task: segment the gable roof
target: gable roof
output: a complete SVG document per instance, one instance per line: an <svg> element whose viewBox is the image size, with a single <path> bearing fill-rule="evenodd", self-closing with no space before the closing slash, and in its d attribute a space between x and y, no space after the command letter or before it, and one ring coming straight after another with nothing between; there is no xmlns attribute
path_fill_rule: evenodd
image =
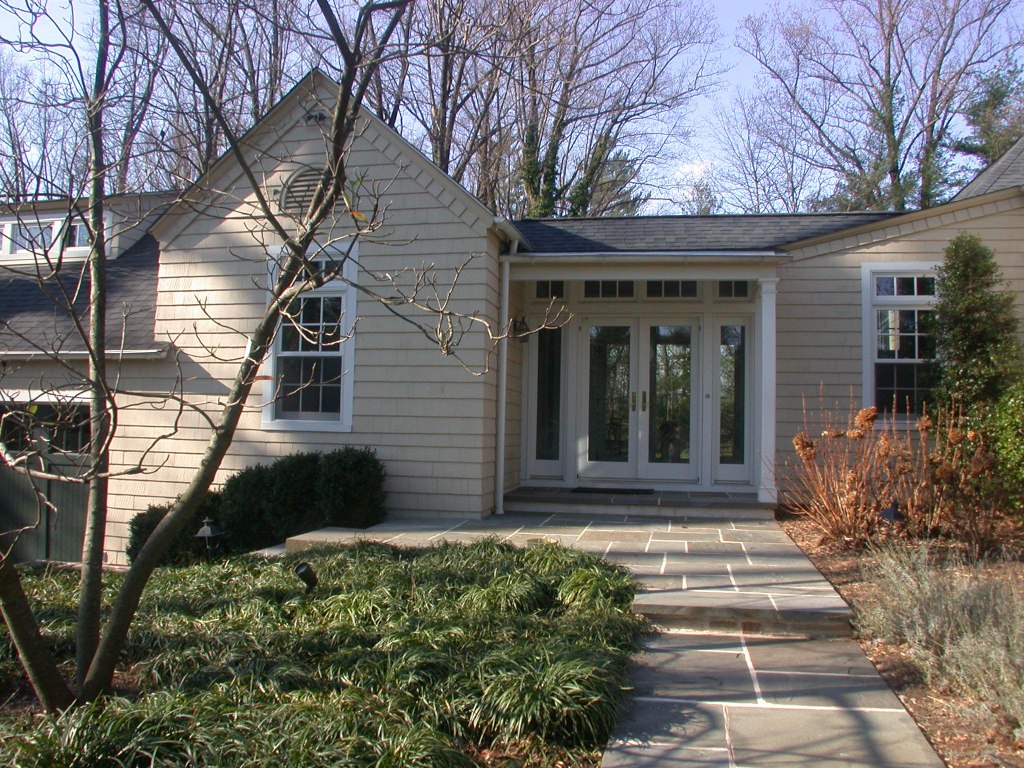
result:
<svg viewBox="0 0 1024 768"><path fill-rule="evenodd" d="M981 172L956 195L951 199L955 201L973 197L992 192L1010 188L1024 186L1024 138L1021 138L1004 154Z"/></svg>
<svg viewBox="0 0 1024 768"><path fill-rule="evenodd" d="M384 135L408 164L415 167L412 178L425 186L433 182L441 183L452 196L460 201L464 219L475 218L494 226L510 238L514 233L507 232L507 222L498 217L470 192L443 171L395 129L385 123L366 107L360 106L360 118L379 135ZM319 68L313 68L290 88L261 118L238 138L238 145L243 153L265 152L267 148L264 144L279 141L281 136L267 128L281 125L280 121L287 119L288 114L313 97L331 100L340 84ZM190 184L178 199L150 229L167 248L174 235L183 230L192 219L201 213L205 205L192 199L192 193L198 191L197 200L203 200L203 190L217 189L226 175L233 173L238 177L242 174L233 149L229 147L222 152L205 173Z"/></svg>
<svg viewBox="0 0 1024 768"><path fill-rule="evenodd" d="M554 254L687 252L724 254L759 252L772 253L789 243L891 218L891 213L669 216L527 220L517 221L515 225L531 244L531 255Z"/></svg>
<svg viewBox="0 0 1024 768"><path fill-rule="evenodd" d="M41 356L45 353L84 354L87 347L76 330L63 298L62 289L75 297L72 306L74 317L87 322L90 282L85 262L64 262L56 279L42 282L30 274L0 275L0 357ZM107 262L107 346L110 353L161 356L165 346L157 343L154 336L159 248L156 240L148 233L117 258Z"/></svg>

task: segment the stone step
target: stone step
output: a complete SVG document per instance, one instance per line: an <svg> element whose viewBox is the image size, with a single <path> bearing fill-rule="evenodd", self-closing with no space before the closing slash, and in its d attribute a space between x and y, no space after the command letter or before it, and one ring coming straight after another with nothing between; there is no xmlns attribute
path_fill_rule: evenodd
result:
<svg viewBox="0 0 1024 768"><path fill-rule="evenodd" d="M591 515L598 517L624 516L680 520L694 519L707 520L774 520L774 507L756 502L744 502L726 499L712 502L690 503L684 504L676 502L667 503L632 495L627 497L581 494L579 498L567 501L563 498L555 499L532 498L528 499L508 498L504 501L506 514L568 514Z"/></svg>
<svg viewBox="0 0 1024 768"><path fill-rule="evenodd" d="M851 635L852 610L835 593L809 596L773 595L695 590L658 590L639 593L633 603L634 610L660 628L822 638L847 637Z"/></svg>

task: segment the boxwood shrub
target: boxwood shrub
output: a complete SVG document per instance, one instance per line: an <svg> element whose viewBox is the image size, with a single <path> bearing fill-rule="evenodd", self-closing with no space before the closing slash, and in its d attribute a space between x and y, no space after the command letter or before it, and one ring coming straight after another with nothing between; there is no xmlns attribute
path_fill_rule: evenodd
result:
<svg viewBox="0 0 1024 768"><path fill-rule="evenodd" d="M203 517L211 517L226 533L216 544L216 551L224 555L255 550L282 543L288 537L327 526L365 528L382 521L386 496L384 490L385 468L371 449L346 447L324 454L310 452L287 455L268 465L253 465L227 478L220 492L211 492L197 514L195 525L186 526L165 562L188 562L205 554L205 543L194 538ZM136 516L130 524L129 559L134 557L170 505L158 505Z"/></svg>
<svg viewBox="0 0 1024 768"><path fill-rule="evenodd" d="M183 565L191 563L207 555L207 543L195 537L202 520L209 517L216 522L220 517L221 500L218 492L209 492L196 513L195 520L200 521L195 525L186 525L176 538L162 560L163 564ZM145 512L139 513L129 522L129 538L126 550L129 561L133 561L143 546L171 506L169 502L164 504L150 505Z"/></svg>
<svg viewBox="0 0 1024 768"><path fill-rule="evenodd" d="M1017 506L1018 514L1024 503L1024 381L1019 381L1009 388L1000 399L990 419L989 424L994 436L996 452L1003 479L1013 501Z"/></svg>

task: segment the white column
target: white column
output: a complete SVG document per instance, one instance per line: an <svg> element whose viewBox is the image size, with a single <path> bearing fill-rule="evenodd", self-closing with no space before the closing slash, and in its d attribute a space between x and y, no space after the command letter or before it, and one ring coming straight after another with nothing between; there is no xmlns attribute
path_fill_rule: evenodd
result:
<svg viewBox="0 0 1024 768"><path fill-rule="evenodd" d="M777 352L776 319L777 278L761 278L759 282L758 320L759 334L758 356L760 385L758 391L759 443L757 461L757 488L758 502L775 503L778 499L775 470L776 413L776 356Z"/></svg>

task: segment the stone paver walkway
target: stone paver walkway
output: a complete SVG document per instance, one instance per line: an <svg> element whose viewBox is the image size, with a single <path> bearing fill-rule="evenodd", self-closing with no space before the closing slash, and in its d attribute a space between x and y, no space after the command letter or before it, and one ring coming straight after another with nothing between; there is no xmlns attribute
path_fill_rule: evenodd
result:
<svg viewBox="0 0 1024 768"><path fill-rule="evenodd" d="M629 515L519 514L476 520L428 519L391 519L368 530L326 529L288 540L289 552L320 543L365 538L412 546L493 536L524 546L537 539L549 539L592 552L631 569L643 586L633 605L663 630L648 641L633 670L634 689L604 755L603 768L802 766L856 766L866 768L942 768L943 764L900 703L850 637L849 608L772 519L716 508L712 514L699 511L654 519Z"/></svg>

